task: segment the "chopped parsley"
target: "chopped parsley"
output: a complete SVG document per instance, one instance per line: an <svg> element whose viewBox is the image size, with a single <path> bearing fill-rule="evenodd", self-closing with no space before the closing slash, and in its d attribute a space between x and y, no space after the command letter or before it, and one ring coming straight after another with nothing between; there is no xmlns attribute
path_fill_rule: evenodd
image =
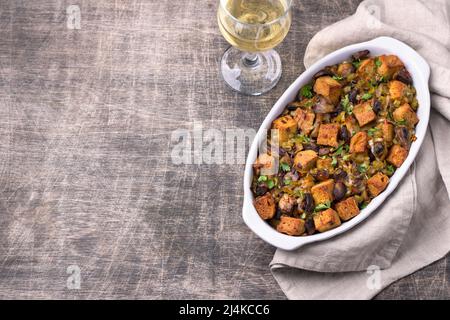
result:
<svg viewBox="0 0 450 320"><path fill-rule="evenodd" d="M368 203L364 202L360 205L360 208L361 210L367 207L368 205Z"/></svg>
<svg viewBox="0 0 450 320"><path fill-rule="evenodd" d="M334 168L336 166L338 162L337 163L337 158L334 156L333 155L331 164Z"/></svg>
<svg viewBox="0 0 450 320"><path fill-rule="evenodd" d="M361 98L362 100L366 101L372 98L373 96L373 95L369 93L365 93Z"/></svg>
<svg viewBox="0 0 450 320"><path fill-rule="evenodd" d="M296 140L297 138L300 142L305 144L310 142L310 138L307 136L303 134L300 134L296 136Z"/></svg>
<svg viewBox="0 0 450 320"><path fill-rule="evenodd" d="M343 77L342 76L338 76L336 75L332 77L333 79L339 81L343 80Z"/></svg>
<svg viewBox="0 0 450 320"><path fill-rule="evenodd" d="M307 84L301 88L300 93L301 97L308 98L312 98L313 96L312 90L313 88L311 84Z"/></svg>
<svg viewBox="0 0 450 320"><path fill-rule="evenodd" d="M269 189L273 189L274 188L276 184L274 180L272 179L268 179L267 182L267 186Z"/></svg>
<svg viewBox="0 0 450 320"><path fill-rule="evenodd" d="M291 169L289 165L290 164L284 163L280 163L280 166L281 170L285 172L289 172Z"/></svg>
<svg viewBox="0 0 450 320"><path fill-rule="evenodd" d="M268 180L267 176L262 175L262 177L261 175L258 179L258 182L264 182Z"/></svg>
<svg viewBox="0 0 450 320"><path fill-rule="evenodd" d="M364 164L360 164L358 167L358 171L361 173L363 173L367 172L368 168L367 164L363 163Z"/></svg>
<svg viewBox="0 0 450 320"><path fill-rule="evenodd" d="M286 179L283 181L284 185L290 185L292 181L293 180L287 179Z"/></svg>
<svg viewBox="0 0 450 320"><path fill-rule="evenodd" d="M373 127L375 128L371 128L368 130L368 134L371 138L372 137L379 131L379 128Z"/></svg>
<svg viewBox="0 0 450 320"><path fill-rule="evenodd" d="M361 61L359 60L352 62L353 66L357 69L360 67L361 63Z"/></svg>
<svg viewBox="0 0 450 320"><path fill-rule="evenodd" d="M329 209L331 206L331 202L329 201L325 202L327 203L322 203L316 206L315 208L315 212L317 212Z"/></svg>
<svg viewBox="0 0 450 320"><path fill-rule="evenodd" d="M351 115L353 112L353 107L350 102L348 93L341 102L343 109L348 115Z"/></svg>
<svg viewBox="0 0 450 320"><path fill-rule="evenodd" d="M395 169L392 165L388 165L386 168L386 172L389 176L393 175L394 171L395 173Z"/></svg>
<svg viewBox="0 0 450 320"><path fill-rule="evenodd" d="M379 59L380 58L376 58L375 61L375 63L377 67L381 67L382 63Z"/></svg>

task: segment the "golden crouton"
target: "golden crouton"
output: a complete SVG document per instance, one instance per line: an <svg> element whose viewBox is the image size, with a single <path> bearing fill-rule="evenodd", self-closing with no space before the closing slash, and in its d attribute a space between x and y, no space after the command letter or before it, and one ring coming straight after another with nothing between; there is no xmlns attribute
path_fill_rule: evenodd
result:
<svg viewBox="0 0 450 320"><path fill-rule="evenodd" d="M298 236L304 233L305 231L305 221L301 219L286 216L282 216L280 222L277 226L277 231L293 236Z"/></svg>
<svg viewBox="0 0 450 320"><path fill-rule="evenodd" d="M359 131L359 126L356 119L351 115L345 117L345 125L350 134L352 135L358 131Z"/></svg>
<svg viewBox="0 0 450 320"><path fill-rule="evenodd" d="M408 151L404 148L399 145L393 145L390 150L390 151L386 160L397 168L401 166L407 157L408 155Z"/></svg>
<svg viewBox="0 0 450 320"><path fill-rule="evenodd" d="M381 192L385 190L385 189L389 183L389 178L385 175L384 174L379 172L380 173L377 173L369 179L367 181L367 186L370 194L374 197L378 196Z"/></svg>
<svg viewBox="0 0 450 320"><path fill-rule="evenodd" d="M416 113L412 109L409 104L406 103L396 109L393 113L393 117L396 122L400 122L405 121L408 126L413 127L419 122L419 120Z"/></svg>
<svg viewBox="0 0 450 320"><path fill-rule="evenodd" d="M274 199L270 193L266 193L265 195L258 197L254 200L254 205L256 210L262 219L265 220L272 219L274 216L276 211L276 207Z"/></svg>
<svg viewBox="0 0 450 320"><path fill-rule="evenodd" d="M404 92L407 87L404 83L396 80L389 82L389 92L392 99L400 99L404 94Z"/></svg>
<svg viewBox="0 0 450 320"><path fill-rule="evenodd" d="M326 98L329 102L333 104L337 104L338 103L341 92L341 85L339 82L328 76L324 76L319 78L315 81L314 88L314 92Z"/></svg>
<svg viewBox="0 0 450 320"><path fill-rule="evenodd" d="M315 228L320 232L324 232L337 227L342 224L338 215L332 208L316 213L313 217Z"/></svg>
<svg viewBox="0 0 450 320"><path fill-rule="evenodd" d="M357 71L357 72L361 78L366 79L372 79L374 76L376 71L376 67L374 59L368 59L363 61L362 61Z"/></svg>
<svg viewBox="0 0 450 320"><path fill-rule="evenodd" d="M312 168L315 164L318 157L317 153L315 151L311 150L304 150L306 151L301 151L296 154L294 160L294 167L302 170L307 170Z"/></svg>
<svg viewBox="0 0 450 320"><path fill-rule="evenodd" d="M368 140L368 136L366 132L360 131L351 138L350 147L350 153L362 153L366 151L367 147Z"/></svg>
<svg viewBox="0 0 450 320"><path fill-rule="evenodd" d="M391 144L394 138L394 126L390 123L385 120L384 122L379 125L379 127L381 130L383 137L384 141Z"/></svg>
<svg viewBox="0 0 450 320"><path fill-rule="evenodd" d="M294 118L296 122L297 120L298 127L304 135L309 135L313 128L314 123L315 115L313 112L305 110L299 108L295 110Z"/></svg>
<svg viewBox="0 0 450 320"><path fill-rule="evenodd" d="M330 179L315 185L311 188L311 193L315 202L316 205L328 203L326 202L332 202L333 200L334 180Z"/></svg>
<svg viewBox="0 0 450 320"><path fill-rule="evenodd" d="M346 221L354 217L359 214L360 211L357 203L354 197L350 197L336 204L336 209L338 213L341 220Z"/></svg>
<svg viewBox="0 0 450 320"><path fill-rule="evenodd" d="M333 158L327 158L321 159L323 158L318 158L316 164L317 169L325 169L329 171L329 172L333 170L332 159Z"/></svg>
<svg viewBox="0 0 450 320"><path fill-rule="evenodd" d="M325 145L335 147L339 146L338 141L338 134L340 126L337 124L331 123L333 124L321 124L319 130L317 141L318 145Z"/></svg>
<svg viewBox="0 0 450 320"><path fill-rule="evenodd" d="M354 107L353 112L353 113L358 121L359 125L362 127L376 119L376 115L371 106L371 102L367 101L360 104Z"/></svg>
<svg viewBox="0 0 450 320"><path fill-rule="evenodd" d="M404 65L400 59L397 56L393 55L383 55L378 58L380 66L379 66L377 70L379 75L389 79L390 78L397 72L402 68L404 67Z"/></svg>
<svg viewBox="0 0 450 320"><path fill-rule="evenodd" d="M256 175L264 175L268 176L275 175L278 171L277 159L275 157L265 153L259 156L253 166Z"/></svg>
<svg viewBox="0 0 450 320"><path fill-rule="evenodd" d="M273 121L273 129L277 130L278 134L278 141L280 145L284 143L290 139L297 131L297 123L290 115L286 115Z"/></svg>

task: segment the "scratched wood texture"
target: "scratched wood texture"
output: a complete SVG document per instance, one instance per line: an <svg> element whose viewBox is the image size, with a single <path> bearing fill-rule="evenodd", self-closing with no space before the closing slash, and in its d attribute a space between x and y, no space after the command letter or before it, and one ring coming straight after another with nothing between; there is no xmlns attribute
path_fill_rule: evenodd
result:
<svg viewBox="0 0 450 320"><path fill-rule="evenodd" d="M267 268L275 250L247 230L241 218L243 165L174 165L169 157L173 144L170 139L173 129L192 129L193 122L201 122L205 128L257 128L277 98L303 70L302 59L308 41L320 29L351 14L360 0L328 1L304 0L294 3L292 29L279 49L284 65L283 79L273 91L259 98L242 96L230 91L221 80L217 64L227 44L220 35L216 23L217 1L117 1L95 0L45 1L2 0L0 4L0 298L62 299L167 298L285 299ZM384 299L450 298L448 283L450 267L444 259L394 284L377 297ZM81 30L67 29L66 8L74 3L81 8ZM69 289L67 267L77 265L81 271L80 289Z"/></svg>

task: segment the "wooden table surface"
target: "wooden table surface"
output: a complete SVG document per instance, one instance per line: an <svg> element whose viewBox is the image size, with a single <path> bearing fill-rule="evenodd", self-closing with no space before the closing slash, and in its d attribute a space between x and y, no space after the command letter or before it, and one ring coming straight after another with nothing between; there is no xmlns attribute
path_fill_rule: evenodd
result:
<svg viewBox="0 0 450 320"><path fill-rule="evenodd" d="M244 224L241 218L243 165L179 165L172 163L171 152L174 146L171 136L176 129L191 130L195 121L207 129L257 128L278 97L304 69L302 59L308 41L320 29L351 14L360 0L331 1L301 0L294 4L292 29L284 42L278 49L283 61L284 76L276 88L262 97L245 97L228 90L218 71L218 63L227 44L218 31L215 14L218 1L166 1L48 0L30 1L2 0L0 7L0 298L102 298L182 298L285 299L267 267L275 250L256 237ZM449 298L448 281L450 269L446 258L392 285L377 297L384 299ZM70 5L77 5L80 10L80 29L67 19L75 13Z"/></svg>

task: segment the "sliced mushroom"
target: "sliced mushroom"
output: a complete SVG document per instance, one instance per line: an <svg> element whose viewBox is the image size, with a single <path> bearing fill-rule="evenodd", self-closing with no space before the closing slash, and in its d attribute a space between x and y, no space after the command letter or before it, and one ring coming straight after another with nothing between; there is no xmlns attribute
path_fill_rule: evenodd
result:
<svg viewBox="0 0 450 320"><path fill-rule="evenodd" d="M410 146L410 143L409 132L407 128L403 126L401 126L395 128L395 135L397 140L402 147L408 150L409 150Z"/></svg>
<svg viewBox="0 0 450 320"><path fill-rule="evenodd" d="M320 96L319 95L313 107L314 112L320 114L324 114L333 112L335 109L334 105L331 104L327 102L327 101L324 97Z"/></svg>
<svg viewBox="0 0 450 320"><path fill-rule="evenodd" d="M353 61L357 61L368 57L370 53L370 51L368 50L362 50L364 51L360 51L352 55L352 57Z"/></svg>

